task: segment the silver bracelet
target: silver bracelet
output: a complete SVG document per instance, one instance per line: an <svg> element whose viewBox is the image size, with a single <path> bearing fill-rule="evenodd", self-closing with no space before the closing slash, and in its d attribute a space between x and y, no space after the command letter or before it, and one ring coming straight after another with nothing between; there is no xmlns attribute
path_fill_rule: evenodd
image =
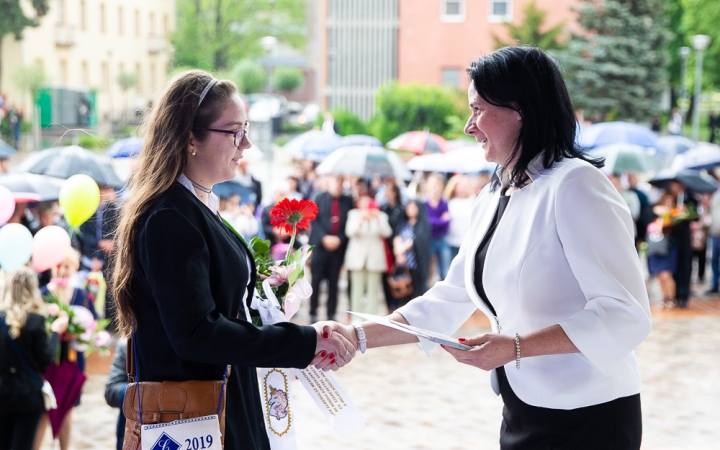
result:
<svg viewBox="0 0 720 450"><path fill-rule="evenodd" d="M520 339L519 334L516 333L515 337L516 355L516 369L519 369L520 367L521 352L520 351Z"/></svg>
<svg viewBox="0 0 720 450"><path fill-rule="evenodd" d="M363 327L360 325L352 325L355 329L358 339L358 349L361 353L365 353L365 352L367 348L367 342L365 333Z"/></svg>

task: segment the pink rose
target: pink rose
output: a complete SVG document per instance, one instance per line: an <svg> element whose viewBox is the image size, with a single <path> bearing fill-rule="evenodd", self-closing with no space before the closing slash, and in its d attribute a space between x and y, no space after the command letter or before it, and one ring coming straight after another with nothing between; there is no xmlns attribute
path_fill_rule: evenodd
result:
<svg viewBox="0 0 720 450"><path fill-rule="evenodd" d="M268 268L272 274L271 276L267 278L271 286L275 287L280 286L288 281L290 274L294 271L296 267L296 263L293 263L287 266L272 266Z"/></svg>
<svg viewBox="0 0 720 450"><path fill-rule="evenodd" d="M60 312L59 310L58 316L59 318L63 318L67 319L69 317L67 312L63 310L61 310Z"/></svg>
<svg viewBox="0 0 720 450"><path fill-rule="evenodd" d="M294 284L287 294L283 305L286 318L289 320L297 313L300 308L302 300L309 298L312 294L312 288L309 282L305 278L301 278Z"/></svg>
<svg viewBox="0 0 720 450"><path fill-rule="evenodd" d="M99 331L95 337L95 340L94 345L97 347L107 347L110 343L112 339L112 336L106 331Z"/></svg>
<svg viewBox="0 0 720 450"><path fill-rule="evenodd" d="M60 310L59 306L57 304L53 303L52 303L48 305L47 310L49 316L56 316L59 314Z"/></svg>

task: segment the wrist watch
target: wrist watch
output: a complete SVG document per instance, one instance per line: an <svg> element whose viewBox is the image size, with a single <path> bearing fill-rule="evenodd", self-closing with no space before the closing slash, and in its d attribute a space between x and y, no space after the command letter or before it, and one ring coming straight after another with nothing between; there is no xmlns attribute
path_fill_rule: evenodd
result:
<svg viewBox="0 0 720 450"><path fill-rule="evenodd" d="M365 352L367 348L367 342L365 333L363 327L360 325L352 325L355 329L358 339L358 349L361 353L365 353Z"/></svg>

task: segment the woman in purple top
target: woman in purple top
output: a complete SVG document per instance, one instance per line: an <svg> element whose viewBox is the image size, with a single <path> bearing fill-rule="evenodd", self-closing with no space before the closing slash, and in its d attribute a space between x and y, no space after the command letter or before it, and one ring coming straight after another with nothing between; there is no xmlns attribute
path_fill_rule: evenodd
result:
<svg viewBox="0 0 720 450"><path fill-rule="evenodd" d="M442 175L436 173L429 175L426 185L426 199L425 203L429 220L431 227L431 243L430 248L431 252L430 257L436 256L436 264L438 275L442 281L445 277L451 261L450 249L446 239L448 233L450 221L450 216L447 202L442 197L444 186L444 179Z"/></svg>

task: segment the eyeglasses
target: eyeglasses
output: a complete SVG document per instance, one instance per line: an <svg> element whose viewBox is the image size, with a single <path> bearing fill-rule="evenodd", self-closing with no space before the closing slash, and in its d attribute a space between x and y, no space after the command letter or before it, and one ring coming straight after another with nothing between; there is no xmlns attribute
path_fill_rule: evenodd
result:
<svg viewBox="0 0 720 450"><path fill-rule="evenodd" d="M200 128L202 127L193 128L194 130L203 131L208 131L221 133L233 135L233 142L235 147L239 147L243 145L244 141L249 129L249 123L246 123L243 129L236 131L215 129L209 128Z"/></svg>

